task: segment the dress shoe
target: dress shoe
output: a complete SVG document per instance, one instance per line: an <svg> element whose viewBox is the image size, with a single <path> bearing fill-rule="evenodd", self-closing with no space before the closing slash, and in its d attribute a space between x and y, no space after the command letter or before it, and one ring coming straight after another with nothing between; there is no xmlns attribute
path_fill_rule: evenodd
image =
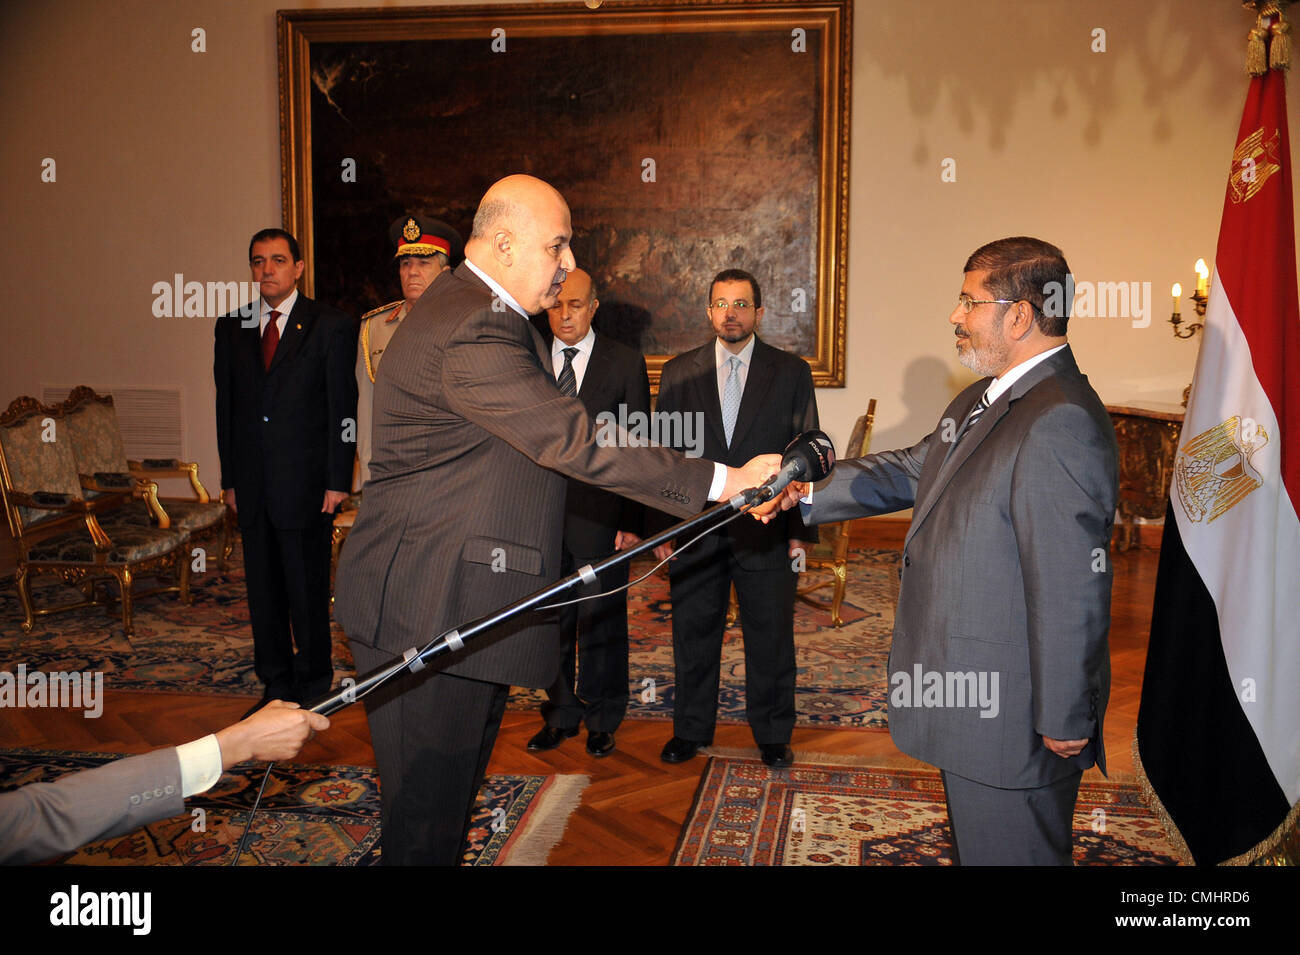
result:
<svg viewBox="0 0 1300 955"><path fill-rule="evenodd" d="M579 731L576 727L569 729L554 727L547 725L529 740L526 748L530 751L544 751L556 748L566 739L576 736Z"/></svg>
<svg viewBox="0 0 1300 955"><path fill-rule="evenodd" d="M780 768L791 766L793 762L793 753L788 744L759 744L763 763L771 767Z"/></svg>
<svg viewBox="0 0 1300 955"><path fill-rule="evenodd" d="M709 744L687 740L680 737L675 736L670 739L661 752L661 760L668 763L681 763L693 758L699 749Z"/></svg>
<svg viewBox="0 0 1300 955"><path fill-rule="evenodd" d="M586 751L595 758L604 757L614 750L615 746L614 734L606 732L588 732L586 744Z"/></svg>

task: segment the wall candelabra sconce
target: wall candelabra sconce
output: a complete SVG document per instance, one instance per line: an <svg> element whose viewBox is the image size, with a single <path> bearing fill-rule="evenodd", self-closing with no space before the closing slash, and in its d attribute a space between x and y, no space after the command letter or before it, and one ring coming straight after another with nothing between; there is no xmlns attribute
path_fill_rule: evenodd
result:
<svg viewBox="0 0 1300 955"><path fill-rule="evenodd" d="M1207 309L1208 295L1209 270L1203 258L1198 258L1194 267L1197 274L1195 289L1191 296L1195 312L1198 318L1204 318ZM1182 295L1182 283L1174 283L1172 290L1174 309L1169 321L1177 338L1184 339L1192 337L1196 332L1203 329L1203 323L1199 322L1183 327L1183 319L1180 313L1180 302Z"/></svg>
<svg viewBox="0 0 1300 955"><path fill-rule="evenodd" d="M1193 307L1197 317L1203 319L1207 310L1209 281L1209 270L1203 258L1198 258L1194 267L1197 274L1195 289L1191 296ZM1204 322L1198 322L1184 326L1180 310L1180 302L1182 295L1182 285L1175 282L1172 288L1173 311L1169 320L1176 338L1189 339L1204 328ZM1183 391L1182 404L1185 409L1188 403L1191 384Z"/></svg>

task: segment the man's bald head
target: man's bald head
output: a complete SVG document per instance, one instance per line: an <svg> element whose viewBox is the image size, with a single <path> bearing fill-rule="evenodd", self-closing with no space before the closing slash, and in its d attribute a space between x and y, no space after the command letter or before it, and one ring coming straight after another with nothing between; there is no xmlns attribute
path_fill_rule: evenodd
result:
<svg viewBox="0 0 1300 955"><path fill-rule="evenodd" d="M537 209L549 202L558 203L567 210L567 205L558 191L544 181L528 175L516 174L504 178L491 185L482 198L472 225L471 239L489 239L497 228L518 228L521 219L527 215L529 209Z"/></svg>
<svg viewBox="0 0 1300 955"><path fill-rule="evenodd" d="M569 245L571 230L569 209L561 194L546 182L528 175L511 175L493 184L482 198L474 220L470 239L465 248L466 258L501 285L526 312L535 313L554 304L566 271L573 269L575 264Z"/></svg>
<svg viewBox="0 0 1300 955"><path fill-rule="evenodd" d="M582 269L576 267L568 272L565 282L561 290L561 298L565 300L574 299L585 303L590 301L595 297L593 281L589 273Z"/></svg>
<svg viewBox="0 0 1300 955"><path fill-rule="evenodd" d="M582 269L576 268L569 272L554 305L547 308L549 323L553 334L567 345L574 345L586 337L599 304L596 298L591 276Z"/></svg>

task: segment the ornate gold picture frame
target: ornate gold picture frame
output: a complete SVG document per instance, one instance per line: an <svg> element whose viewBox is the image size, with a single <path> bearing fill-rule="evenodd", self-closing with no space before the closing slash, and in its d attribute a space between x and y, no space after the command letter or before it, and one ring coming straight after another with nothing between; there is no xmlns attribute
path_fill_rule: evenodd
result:
<svg viewBox="0 0 1300 955"><path fill-rule="evenodd" d="M386 227L409 210L446 220L467 236L478 200L488 185L505 174L525 171L555 184L571 205L577 263L593 275L600 301L595 327L646 352L654 384L665 359L711 338L705 312L710 277L723 268L745 268L759 278L766 310L758 331L767 342L806 356L818 386L843 386L845 371L851 0L823 2L628 2L584 3L423 8L296 10L278 12L284 224L300 239L306 263L304 291L357 314L400 296Z"/></svg>

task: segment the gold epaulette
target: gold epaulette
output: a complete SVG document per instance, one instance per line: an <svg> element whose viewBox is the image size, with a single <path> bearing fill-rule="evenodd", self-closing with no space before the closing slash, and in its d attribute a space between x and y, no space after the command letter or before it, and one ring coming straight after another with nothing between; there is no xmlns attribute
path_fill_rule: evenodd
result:
<svg viewBox="0 0 1300 955"><path fill-rule="evenodd" d="M375 375L370 355L370 348L369 319L387 311L394 310L402 305L404 300L398 300L365 313L362 317L360 335L363 358L368 378L373 385L375 379Z"/></svg>
<svg viewBox="0 0 1300 955"><path fill-rule="evenodd" d="M361 318L363 322L372 317L383 312L392 310L401 306L403 300L398 300L374 309L364 314Z"/></svg>

